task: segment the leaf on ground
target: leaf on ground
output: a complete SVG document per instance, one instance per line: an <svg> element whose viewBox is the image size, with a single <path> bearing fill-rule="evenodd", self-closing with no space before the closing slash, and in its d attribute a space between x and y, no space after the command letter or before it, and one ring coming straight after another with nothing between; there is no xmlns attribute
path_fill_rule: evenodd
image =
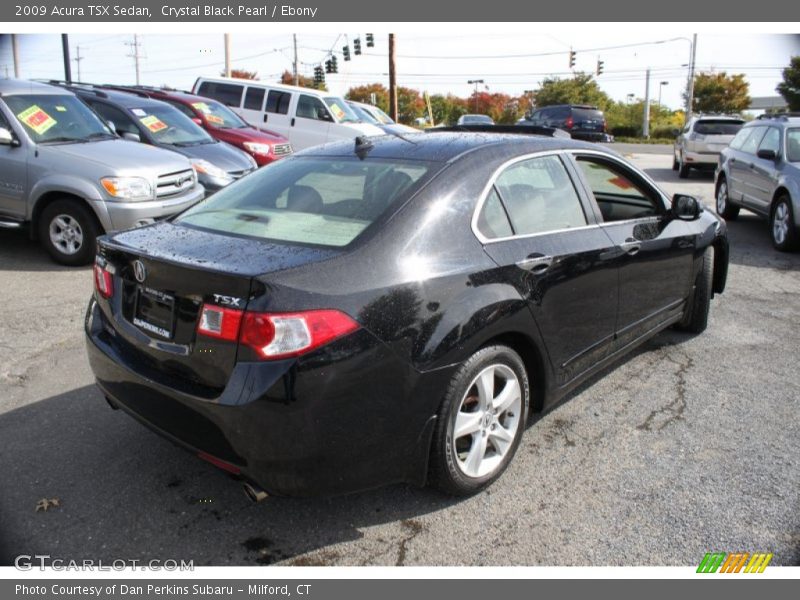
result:
<svg viewBox="0 0 800 600"><path fill-rule="evenodd" d="M41 498L37 503L35 509L36 512L44 511L45 512L51 508L60 507L60 500L57 498Z"/></svg>

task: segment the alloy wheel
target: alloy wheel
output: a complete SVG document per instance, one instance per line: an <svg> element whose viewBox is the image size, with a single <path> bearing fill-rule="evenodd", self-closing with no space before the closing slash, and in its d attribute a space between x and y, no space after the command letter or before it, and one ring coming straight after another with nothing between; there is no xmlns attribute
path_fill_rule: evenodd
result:
<svg viewBox="0 0 800 600"><path fill-rule="evenodd" d="M775 243L779 245L784 244L789 233L789 229L790 225L789 221L790 215L788 205L784 202L780 202L776 207L773 215L772 228L773 239Z"/></svg>
<svg viewBox="0 0 800 600"><path fill-rule="evenodd" d="M83 244L83 231L78 221L73 217L67 214L58 214L50 223L49 230L50 240L55 248L64 254L68 255L72 255L78 252L81 248Z"/></svg>
<svg viewBox="0 0 800 600"><path fill-rule="evenodd" d="M727 207L728 199L727 185L725 181L722 181L719 186L717 194L716 203L717 214L721 215L725 212Z"/></svg>

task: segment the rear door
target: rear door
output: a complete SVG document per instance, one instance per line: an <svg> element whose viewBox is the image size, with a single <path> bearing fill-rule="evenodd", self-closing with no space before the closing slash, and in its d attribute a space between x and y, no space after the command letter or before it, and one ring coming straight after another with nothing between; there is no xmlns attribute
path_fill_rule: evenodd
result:
<svg viewBox="0 0 800 600"><path fill-rule="evenodd" d="M760 158L756 152L751 167L749 177L751 196L754 207L763 214L768 214L774 192L778 183L778 173L775 160ZM781 151L781 130L775 127L768 127L756 151L771 150L778 156Z"/></svg>
<svg viewBox="0 0 800 600"><path fill-rule="evenodd" d="M256 128L263 127L280 134L289 139L293 118L290 113L293 101L297 94L283 90L273 89L267 89L264 111L260 120L252 123Z"/></svg>
<svg viewBox="0 0 800 600"><path fill-rule="evenodd" d="M613 264L615 250L609 238L596 223L586 201L578 192L573 179L576 175L559 154L529 156L508 164L489 188L476 221L476 228L490 257L503 268L507 278L526 300L547 347L547 351L560 385L575 378L606 356L613 340L618 298L617 270Z"/></svg>
<svg viewBox="0 0 800 600"><path fill-rule="evenodd" d="M258 126L262 122L264 114L264 105L266 97L266 90L260 86L254 86L248 85L245 89L241 109L239 113L246 122L251 125Z"/></svg>
<svg viewBox="0 0 800 600"><path fill-rule="evenodd" d="M617 316L615 349L620 349L683 312L684 304L690 292L694 250L697 234L694 223L673 219L668 212L666 200L656 188L642 176L619 160L609 156L587 152L574 154L583 177L584 184L593 197L603 223L602 227L617 249L615 265L619 267L619 307Z"/></svg>

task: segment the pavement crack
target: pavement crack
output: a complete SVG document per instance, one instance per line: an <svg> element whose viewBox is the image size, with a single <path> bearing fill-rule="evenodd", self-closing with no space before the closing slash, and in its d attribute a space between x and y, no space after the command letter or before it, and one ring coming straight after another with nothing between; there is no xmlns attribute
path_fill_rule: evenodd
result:
<svg viewBox="0 0 800 600"><path fill-rule="evenodd" d="M694 365L694 360L684 352L682 356L676 357L665 348L663 352L665 359L678 367L674 374L677 380L675 386L675 397L668 403L661 407L650 412L644 422L637 426L637 429L645 431L660 431L671 424L684 419L684 413L687 406L686 397L687 384L686 379L686 374Z"/></svg>
<svg viewBox="0 0 800 600"><path fill-rule="evenodd" d="M425 529L422 523L413 519L406 519L401 522L402 529L406 531L407 535L399 541L398 548L398 553L396 562L396 566L404 566L406 558L408 544L418 536Z"/></svg>

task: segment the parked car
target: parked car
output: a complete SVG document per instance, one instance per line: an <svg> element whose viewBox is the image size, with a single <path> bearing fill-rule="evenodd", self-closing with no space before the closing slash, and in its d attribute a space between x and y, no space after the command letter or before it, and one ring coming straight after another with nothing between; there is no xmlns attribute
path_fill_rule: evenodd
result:
<svg viewBox="0 0 800 600"><path fill-rule="evenodd" d="M532 125L551 127L564 130L570 134L572 138L591 141L607 141L607 124L603 112L594 106L586 105L552 105L535 110L528 119Z"/></svg>
<svg viewBox="0 0 800 600"><path fill-rule="evenodd" d="M91 85L79 84L66 86L107 122L112 124L116 133L128 140L141 142L183 154L190 160L199 180L209 195L258 168L255 160L246 153L228 144L214 139L203 129L174 107L164 102L152 99L141 93L115 91Z"/></svg>
<svg viewBox="0 0 800 600"><path fill-rule="evenodd" d="M369 136L382 135L383 131L369 123L361 123L342 97L313 89L234 78L211 78L201 77L196 80L193 90L195 94L214 99L230 107L252 126L265 126L289 139L294 149L299 150L342 139L353 139L358 136Z"/></svg>
<svg viewBox="0 0 800 600"><path fill-rule="evenodd" d="M457 126L466 125L494 125L494 120L487 115L479 114L465 114L461 115L457 121Z"/></svg>
<svg viewBox="0 0 800 600"><path fill-rule="evenodd" d="M402 135L419 132L414 128L394 122L390 117L381 111L378 107L354 101L346 100L347 104L361 121L367 123L374 125L379 128L384 132Z"/></svg>
<svg viewBox="0 0 800 600"><path fill-rule="evenodd" d="M94 260L96 235L151 223L182 211L201 199L204 193L189 162L181 155L158 149L149 149L120 139L72 93L60 88L29 81L0 79L0 228L29 227L31 237L40 241L55 261L68 265L86 264Z"/></svg>
<svg viewBox="0 0 800 600"><path fill-rule="evenodd" d="M718 214L728 220L736 219L742 207L769 219L772 243L778 250L787 251L800 248L800 147L800 116L779 116L768 116L744 125L727 147L721 152L719 165L716 171L716 206Z"/></svg>
<svg viewBox="0 0 800 600"><path fill-rule="evenodd" d="M710 115L699 115L691 118L678 134L674 143L674 157L672 169L678 171L679 178L687 178L691 168L713 170L718 164L720 153L731 141L745 123L744 119L737 117Z"/></svg>
<svg viewBox="0 0 800 600"><path fill-rule="evenodd" d="M495 481L511 461L531 413L549 409L570 390L671 324L697 334L706 328L711 297L725 288L728 254L725 223L690 196L667 197L645 174L611 151L562 137L442 132L344 141L303 152L267 166L166 223L102 238L96 268L97 287L85 320L90 364L100 388L113 407L122 408L208 461L243 478L250 497L348 492L395 482L428 483L450 494L471 494Z"/></svg>
<svg viewBox="0 0 800 600"><path fill-rule="evenodd" d="M270 130L249 125L228 107L215 100L180 91L140 86L102 86L106 88L145 94L149 97L163 101L173 106L206 130L213 138L236 147L251 155L260 167L293 153L292 148L287 138Z"/></svg>

